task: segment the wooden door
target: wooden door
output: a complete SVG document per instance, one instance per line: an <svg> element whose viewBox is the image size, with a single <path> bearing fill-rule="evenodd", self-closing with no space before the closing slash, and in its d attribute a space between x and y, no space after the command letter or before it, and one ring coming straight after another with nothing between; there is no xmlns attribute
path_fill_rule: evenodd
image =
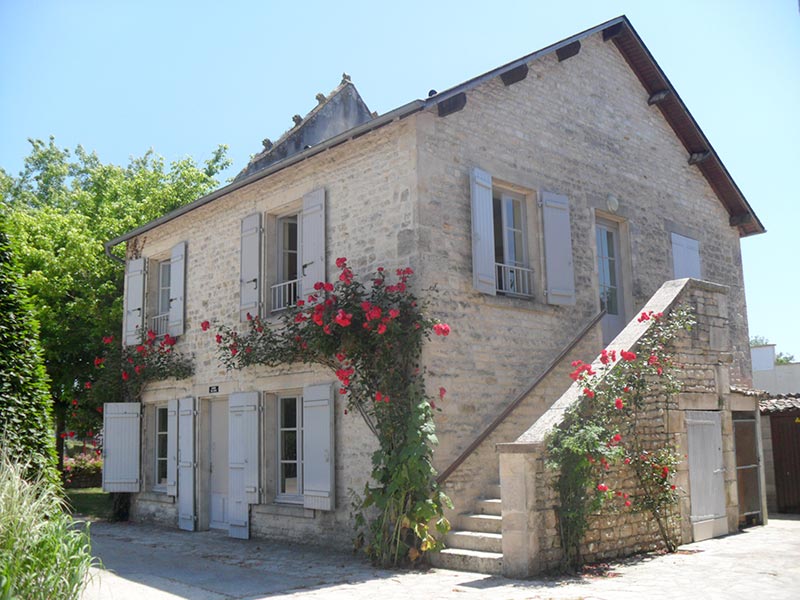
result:
<svg viewBox="0 0 800 600"><path fill-rule="evenodd" d="M784 513L800 513L800 414L796 413L791 415L776 414L770 415L776 488L778 511Z"/></svg>

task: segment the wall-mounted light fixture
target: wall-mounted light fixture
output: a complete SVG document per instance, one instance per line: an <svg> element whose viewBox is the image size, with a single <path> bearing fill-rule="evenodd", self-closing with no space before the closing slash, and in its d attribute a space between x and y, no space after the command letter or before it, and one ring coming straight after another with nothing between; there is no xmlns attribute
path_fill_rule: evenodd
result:
<svg viewBox="0 0 800 600"><path fill-rule="evenodd" d="M619 206L619 199L613 194L608 194L607 199L607 207L610 212L614 213L618 210Z"/></svg>

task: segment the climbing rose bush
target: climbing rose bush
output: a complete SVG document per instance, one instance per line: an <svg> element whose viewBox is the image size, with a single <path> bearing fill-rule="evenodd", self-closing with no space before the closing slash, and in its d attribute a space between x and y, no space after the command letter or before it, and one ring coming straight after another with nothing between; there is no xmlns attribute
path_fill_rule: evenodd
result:
<svg viewBox="0 0 800 600"><path fill-rule="evenodd" d="M563 424L548 437L548 459L551 467L560 470L555 484L561 498L558 513L565 567L573 569L581 564L580 545L588 526L588 518L602 509L648 512L657 524L664 545L671 552L677 548L669 522L680 493L675 483L676 470L680 460L664 422L660 433L653 435L652 424L641 426L658 409L668 409L670 398L681 388L673 372L675 368L671 346L681 331L691 330L694 320L691 310L682 306L669 314L644 312L637 318L640 323L648 322L648 331L640 338L635 351L604 349L594 365L579 360L572 363L573 371L569 377L583 389L580 400L567 410ZM609 482L610 472L614 466L634 475L638 488L633 492L613 489Z"/></svg>
<svg viewBox="0 0 800 600"><path fill-rule="evenodd" d="M229 326L212 327L220 362L229 369L242 369L252 365L278 366L297 362L327 366L337 378L336 394L345 399L345 413L358 412L377 439L379 448L373 455L372 479L361 493L354 496L357 530L355 544L363 548L375 563L383 565L413 563L426 553L443 547L435 533L444 534L450 529L442 510L451 503L438 486L431 460L433 447L437 443L433 415L447 391L440 387L436 398L426 395L425 374L419 363L423 343L432 338L445 338L452 332L449 326L425 315L424 305L412 292L409 285L414 273L411 268L397 269L392 275L381 267L364 283L356 277L345 257L335 260L339 272L335 282L316 282L313 293L297 300L296 305L280 313L278 324L271 325L250 314L244 331ZM212 329L211 322L200 323L203 330Z"/></svg>

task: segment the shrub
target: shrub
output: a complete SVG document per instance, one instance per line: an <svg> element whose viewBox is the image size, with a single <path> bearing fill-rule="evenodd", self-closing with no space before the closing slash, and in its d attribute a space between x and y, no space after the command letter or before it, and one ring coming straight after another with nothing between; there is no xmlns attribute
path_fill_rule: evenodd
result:
<svg viewBox="0 0 800 600"><path fill-rule="evenodd" d="M16 462L4 451L0 451L0 599L46 600L57 598L78 598L88 581L89 569L95 561L90 554L90 542L88 529L79 529L65 510L65 506L57 488L46 478L40 476L31 480L24 478L30 469L30 464Z"/></svg>
<svg viewBox="0 0 800 600"><path fill-rule="evenodd" d="M29 476L43 476L56 482L54 437L51 431L51 409L49 388L38 340L38 325L31 315L28 298L14 263L11 249L5 227L5 217L0 209L0 435L3 439L4 446L12 456L25 457L30 469Z"/></svg>

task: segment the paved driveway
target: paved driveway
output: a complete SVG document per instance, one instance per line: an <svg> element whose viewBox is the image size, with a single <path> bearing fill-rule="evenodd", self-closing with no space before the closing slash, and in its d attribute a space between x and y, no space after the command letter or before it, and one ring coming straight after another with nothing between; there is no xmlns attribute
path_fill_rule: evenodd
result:
<svg viewBox="0 0 800 600"><path fill-rule="evenodd" d="M256 600L269 597L384 600L404 598L579 599L635 600L650 599L800 599L800 517L781 516L771 519L768 526L748 529L741 533L681 547L677 554L644 556L613 564L606 574L591 577L532 580L515 580L479 574L435 569L420 574L374 569L364 561L351 555L330 553L316 547L280 544L263 540L237 541L213 532L189 533L143 525L96 523L92 525L93 552L102 559L106 570L98 569L82 600L231 600Z"/></svg>

